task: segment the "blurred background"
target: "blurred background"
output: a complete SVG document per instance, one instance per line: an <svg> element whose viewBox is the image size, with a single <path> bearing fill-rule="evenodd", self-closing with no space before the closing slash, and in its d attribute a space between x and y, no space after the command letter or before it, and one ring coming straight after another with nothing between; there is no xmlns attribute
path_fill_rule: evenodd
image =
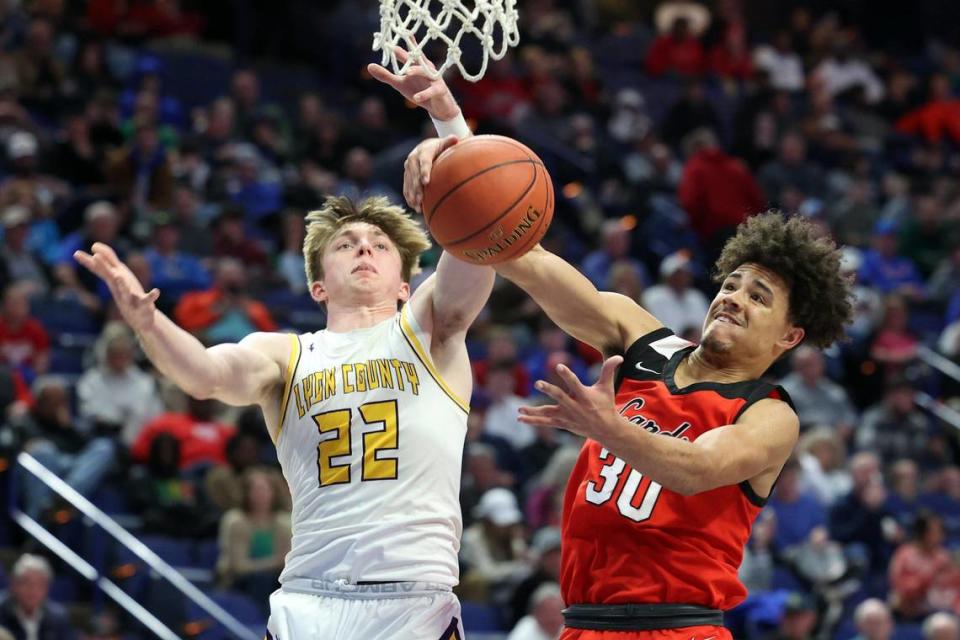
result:
<svg viewBox="0 0 960 640"><path fill-rule="evenodd" d="M307 297L302 254L303 216L327 194L400 196L403 158L431 129L424 114L364 72L379 19L376 1L0 0L0 591L0 624L20 639L22 612L43 611L40 638L257 638L263 635L268 603L289 541L289 497L259 411L190 400L149 367L100 283L73 263L71 252L99 240L115 247L146 287L161 288L160 308L207 344L237 340L253 330L318 331L324 313ZM803 347L768 373L794 397L804 433L756 527L740 571L751 597L726 617L735 637L752 640L818 638L960 638L960 447L960 8L954 0L759 1L520 0L521 43L475 84L449 79L474 131L516 136L545 159L559 195L546 246L578 266L599 287L629 295L686 338L696 342L713 287L710 268L723 242L748 213L774 208L809 219L844 247L844 268L856 281L856 317L846 341L821 352ZM545 401L531 387L563 361L586 379L595 373L600 355L564 335L515 287L501 281L469 337L476 382L464 459L461 597L469 637L542 640L557 637L562 619L558 580L560 498L580 443L569 434L517 424L517 406ZM17 465L24 450L135 537L126 539L98 514L49 490L42 468ZM436 248L425 256L425 276L439 257ZM175 634L154 636L154 619Z"/></svg>

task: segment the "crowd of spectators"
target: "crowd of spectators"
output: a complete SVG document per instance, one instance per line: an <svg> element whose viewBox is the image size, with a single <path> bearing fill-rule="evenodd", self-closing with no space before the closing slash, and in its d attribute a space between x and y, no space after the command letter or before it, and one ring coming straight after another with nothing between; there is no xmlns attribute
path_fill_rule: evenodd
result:
<svg viewBox="0 0 960 640"><path fill-rule="evenodd" d="M713 288L709 270L722 244L749 214L771 208L806 217L843 246L843 267L856 282L856 316L845 341L822 352L802 346L769 373L789 391L801 419L802 439L755 527L740 573L752 595L727 620L741 638L959 638L960 559L960 384L927 364L933 352L960 363L960 51L935 3L922 1L888 42L871 3L777 2L777 16L739 0L646 2L521 0L521 43L476 83L450 80L474 130L518 137L543 156L557 187L556 218L544 244L576 265L596 285L638 300L678 334L696 342ZM253 331L322 329L323 313L307 296L301 251L304 214L327 194L399 197L403 157L425 133L426 117L363 73L376 20L376 2L290 3L291 16L305 18L281 37L278 19L245 2L228 25L234 3L155 0L24 1L0 3L0 451L6 461L25 450L96 504L110 504L138 534L216 543L210 568L218 587L245 593L264 610L290 541L290 499L260 415L185 397L148 366L101 283L72 260L73 251L101 241L113 246L146 288L160 288L159 307L207 345L237 340ZM601 356L564 335L515 287L501 281L468 338L476 382L464 456L461 600L489 612L483 623L515 640L556 639L562 622L558 589L561 498L580 443L568 434L517 423L517 406L544 401L531 387L562 363L588 378ZM64 623L66 612L46 597L56 567L26 554L0 575L11 590L0 602L0 624L18 637ZM79 515L36 480L26 479L14 500L32 519L61 528ZM108 612L87 618L86 638L111 638L137 630ZM4 527L0 547L30 547L29 541ZM192 79L182 56L212 75ZM240 59L239 53L274 54L287 60ZM218 66L226 39L236 64ZM424 257L425 275L439 256L435 248ZM318 73L293 74L306 63Z"/></svg>

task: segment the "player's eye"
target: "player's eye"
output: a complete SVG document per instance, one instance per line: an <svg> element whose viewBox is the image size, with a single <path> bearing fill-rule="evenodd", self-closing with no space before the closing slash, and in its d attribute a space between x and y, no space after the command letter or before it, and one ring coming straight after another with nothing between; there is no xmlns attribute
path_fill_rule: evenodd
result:
<svg viewBox="0 0 960 640"><path fill-rule="evenodd" d="M763 304L764 300L762 296L758 294L752 294L751 299L758 303Z"/></svg>
<svg viewBox="0 0 960 640"><path fill-rule="evenodd" d="M733 284L728 282L723 285L722 290L726 291L730 291L734 290L734 288Z"/></svg>
<svg viewBox="0 0 960 640"><path fill-rule="evenodd" d="M340 249L348 248L352 245L348 242L341 242L337 247L338 251Z"/></svg>
<svg viewBox="0 0 960 640"><path fill-rule="evenodd" d="M385 250L387 249L387 245L385 243L381 242L375 245L377 249Z"/></svg>

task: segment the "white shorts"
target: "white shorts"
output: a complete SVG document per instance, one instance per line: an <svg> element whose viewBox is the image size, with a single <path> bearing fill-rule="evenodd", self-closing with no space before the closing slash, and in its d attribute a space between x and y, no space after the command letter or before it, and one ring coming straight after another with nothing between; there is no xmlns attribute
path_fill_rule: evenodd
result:
<svg viewBox="0 0 960 640"><path fill-rule="evenodd" d="M266 640L463 640L460 603L448 586L415 582L357 585L316 580L299 579L287 582L270 596L270 616L267 627Z"/></svg>

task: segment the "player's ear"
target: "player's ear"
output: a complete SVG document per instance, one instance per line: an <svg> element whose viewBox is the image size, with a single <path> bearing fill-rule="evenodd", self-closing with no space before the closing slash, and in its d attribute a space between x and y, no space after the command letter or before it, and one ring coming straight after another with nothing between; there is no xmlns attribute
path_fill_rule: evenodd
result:
<svg viewBox="0 0 960 640"><path fill-rule="evenodd" d="M398 300L401 302L406 302L409 300L411 293L411 289L409 283L404 283L401 284L398 294Z"/></svg>
<svg viewBox="0 0 960 640"><path fill-rule="evenodd" d="M805 336L805 330L801 327L791 325L778 342L777 345L788 351L799 345L803 340Z"/></svg>
<svg viewBox="0 0 960 640"><path fill-rule="evenodd" d="M322 280L320 281L314 281L310 286L310 295L313 300L319 303L325 303L327 300L327 293Z"/></svg>

